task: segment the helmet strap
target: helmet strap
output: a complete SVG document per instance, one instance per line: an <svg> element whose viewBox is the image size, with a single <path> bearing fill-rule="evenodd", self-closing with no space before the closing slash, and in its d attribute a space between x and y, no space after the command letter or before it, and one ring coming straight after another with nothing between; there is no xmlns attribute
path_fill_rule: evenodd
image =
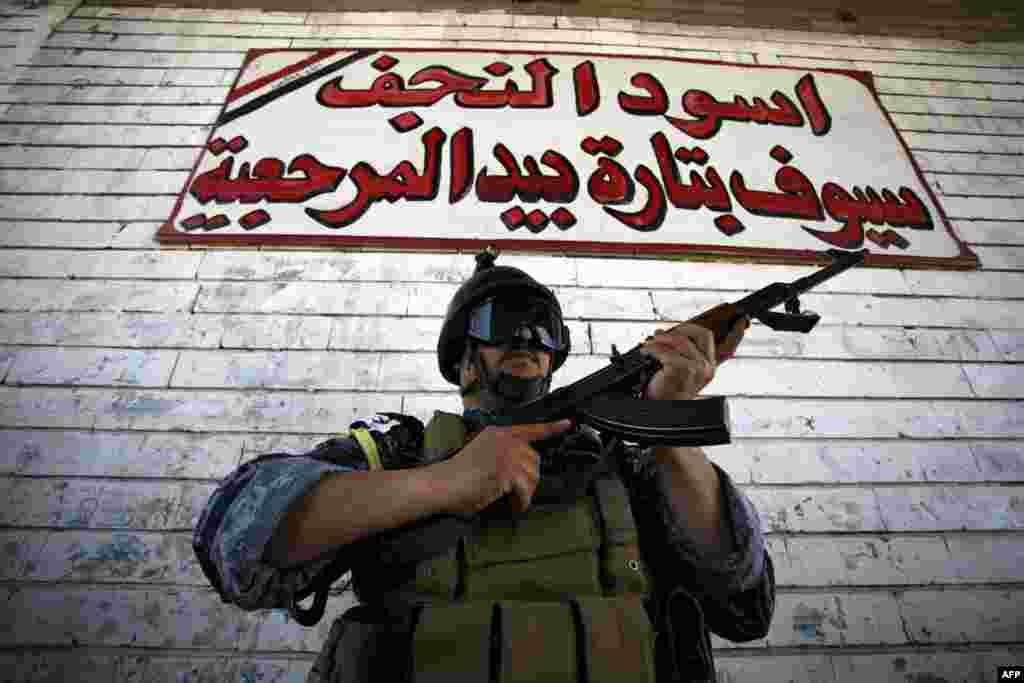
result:
<svg viewBox="0 0 1024 683"><path fill-rule="evenodd" d="M478 394L480 408L484 413L499 414L545 395L549 389L553 374L550 369L543 377L523 378L497 369L493 370L488 368L480 352L478 342L469 340L465 358L477 369L477 379L465 387L460 389L460 395L464 397L474 392Z"/></svg>

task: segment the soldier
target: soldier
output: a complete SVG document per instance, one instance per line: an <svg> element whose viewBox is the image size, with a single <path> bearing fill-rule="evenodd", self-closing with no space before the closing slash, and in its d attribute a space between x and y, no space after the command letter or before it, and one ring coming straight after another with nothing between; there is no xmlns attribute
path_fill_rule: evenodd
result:
<svg viewBox="0 0 1024 683"><path fill-rule="evenodd" d="M246 463L224 480L208 502L195 531L194 547L205 572L224 600L246 609L289 607L301 623L313 624L323 609L327 585L348 570L359 604L337 619L308 679L312 683L383 681L648 681L715 681L708 631L737 642L765 636L772 618L775 590L772 566L753 505L699 448L636 447L566 422L503 427L488 424L490 417L543 395L570 351L569 333L554 293L517 268L494 265L495 252L485 252L448 307L438 344L439 371L461 391L463 415L437 411L426 428L415 417L387 412L353 423L348 436L330 439L304 455L272 454ZM641 393L645 399L693 400L713 377L717 363L732 355L750 322L744 318L718 349L707 330L686 322L647 338L643 349L663 364ZM312 619L298 607L298 600L317 592Z"/></svg>

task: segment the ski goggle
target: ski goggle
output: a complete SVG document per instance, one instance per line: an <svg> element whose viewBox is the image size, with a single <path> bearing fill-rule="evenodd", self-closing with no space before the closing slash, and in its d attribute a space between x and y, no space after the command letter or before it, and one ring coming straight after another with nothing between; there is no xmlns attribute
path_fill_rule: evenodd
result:
<svg viewBox="0 0 1024 683"><path fill-rule="evenodd" d="M506 295L487 299L475 307L469 315L467 335L489 345L496 346L533 341L549 351L560 351L566 349L568 342L561 317L555 308L547 301L539 297L514 297Z"/></svg>

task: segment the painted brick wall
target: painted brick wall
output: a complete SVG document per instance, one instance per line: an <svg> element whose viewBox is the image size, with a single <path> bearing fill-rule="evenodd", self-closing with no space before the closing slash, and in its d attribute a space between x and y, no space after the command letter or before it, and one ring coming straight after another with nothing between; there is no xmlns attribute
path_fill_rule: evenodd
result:
<svg viewBox="0 0 1024 683"><path fill-rule="evenodd" d="M426 418L433 408L456 408L459 400L436 375L432 349L446 300L473 265L465 256L238 250L160 250L153 239L204 140L246 48L394 44L424 46L570 48L811 66L846 66L874 71L881 95L960 232L982 258L981 272L851 271L806 301L826 319L812 336L786 335L755 325L737 359L723 367L708 391L732 396L736 443L708 452L743 485L761 509L778 573L780 599L768 638L738 647L716 640L722 682L995 681L995 665L1024 662L1024 163L1024 43L980 43L707 27L607 19L443 13L277 13L60 5L31 9L5 1L0 7L0 367L0 667L3 681L302 681L330 623L304 630L276 612L248 614L220 603L203 578L189 549L190 529L217 479L259 452L307 447L371 410L403 410ZM600 365L611 344L630 345L657 325L807 269L729 265L512 257L505 259L558 288L580 345L559 379L572 380ZM336 596L332 614L350 603Z"/></svg>

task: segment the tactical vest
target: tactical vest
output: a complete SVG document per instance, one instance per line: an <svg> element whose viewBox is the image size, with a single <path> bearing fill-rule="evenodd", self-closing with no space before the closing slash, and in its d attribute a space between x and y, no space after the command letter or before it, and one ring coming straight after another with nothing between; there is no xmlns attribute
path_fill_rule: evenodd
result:
<svg viewBox="0 0 1024 683"><path fill-rule="evenodd" d="M567 501L533 504L525 515L482 516L478 524L443 553L419 563L398 582L387 580L393 568L384 565L353 570L353 581L364 604L349 611L333 625L328 643L310 674L310 683L356 683L388 675L388 680L429 681L574 682L580 680L655 683L655 633L643 599L650 589L649 579L640 556L637 533L625 487L615 476L596 479L584 494ZM466 428L461 416L436 411L425 432L425 462L442 461L466 443ZM357 436L364 449L371 440Z"/></svg>

